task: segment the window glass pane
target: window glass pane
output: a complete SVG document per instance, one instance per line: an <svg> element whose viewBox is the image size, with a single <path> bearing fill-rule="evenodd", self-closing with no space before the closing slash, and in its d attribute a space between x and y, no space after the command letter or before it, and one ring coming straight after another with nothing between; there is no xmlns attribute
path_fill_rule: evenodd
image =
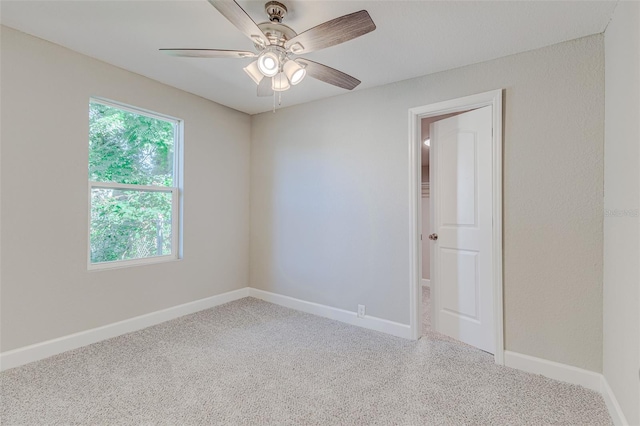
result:
<svg viewBox="0 0 640 426"><path fill-rule="evenodd" d="M99 182L112 182L126 184L173 186L174 123L122 110L91 101L89 113L90 120L89 133L89 180Z"/></svg>
<svg viewBox="0 0 640 426"><path fill-rule="evenodd" d="M172 192L166 192L91 188L91 217L90 254L92 263L134 259L165 255L170 255L172 251Z"/></svg>

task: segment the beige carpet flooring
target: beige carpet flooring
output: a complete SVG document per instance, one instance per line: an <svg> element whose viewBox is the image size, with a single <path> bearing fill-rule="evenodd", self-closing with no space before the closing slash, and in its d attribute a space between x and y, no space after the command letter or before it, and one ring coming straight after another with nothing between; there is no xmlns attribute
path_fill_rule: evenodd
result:
<svg viewBox="0 0 640 426"><path fill-rule="evenodd" d="M214 308L3 372L0 376L0 421L2 425L87 424L113 425L128 424L195 425L204 424L235 425L447 425L610 425L610 419L601 397L595 392L494 364L492 356L473 348L443 339L431 332L418 341L410 341L284 308L251 297Z"/></svg>
<svg viewBox="0 0 640 426"><path fill-rule="evenodd" d="M422 325L423 335L427 335L431 330L431 313L430 292L430 288L423 285L422 290Z"/></svg>

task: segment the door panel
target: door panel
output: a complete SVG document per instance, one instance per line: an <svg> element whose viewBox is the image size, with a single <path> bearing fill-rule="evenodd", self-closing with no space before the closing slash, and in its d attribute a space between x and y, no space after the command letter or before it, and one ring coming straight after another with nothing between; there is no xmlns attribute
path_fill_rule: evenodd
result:
<svg viewBox="0 0 640 426"><path fill-rule="evenodd" d="M466 250L458 250L447 248L440 250L441 262L441 278L442 282L458 282L457 286L446 286L442 287L441 297L443 310L447 315L460 316L473 320L478 320L478 267L477 263L478 257L478 252Z"/></svg>
<svg viewBox="0 0 640 426"><path fill-rule="evenodd" d="M432 242L432 278L433 322L436 330L493 354L495 346L495 331L493 318L492 221L492 107L485 107L436 122L431 124L430 172L432 203L432 228L438 235L438 239Z"/></svg>
<svg viewBox="0 0 640 426"><path fill-rule="evenodd" d="M443 192L449 194L457 194L457 197L443 197L441 205L440 225L457 226L477 226L476 201L476 156L477 134L469 132L459 132L461 133L444 135L442 139L451 141L451 143L443 144L440 148L440 160L452 163L455 167L449 167L449 163L441 172L442 179L441 183Z"/></svg>

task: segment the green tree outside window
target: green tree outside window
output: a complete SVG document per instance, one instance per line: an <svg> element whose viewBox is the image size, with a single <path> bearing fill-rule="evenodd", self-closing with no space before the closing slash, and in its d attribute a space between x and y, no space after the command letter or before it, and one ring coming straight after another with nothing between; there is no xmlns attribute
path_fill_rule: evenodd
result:
<svg viewBox="0 0 640 426"><path fill-rule="evenodd" d="M148 190L152 187L171 189L174 185L174 157L176 133L176 123L132 112L92 101L89 110L89 178L91 182L90 243L90 262L97 263L169 255L173 252L172 239L172 192ZM121 184L127 187L100 187L100 183ZM140 190L130 185L141 186Z"/></svg>

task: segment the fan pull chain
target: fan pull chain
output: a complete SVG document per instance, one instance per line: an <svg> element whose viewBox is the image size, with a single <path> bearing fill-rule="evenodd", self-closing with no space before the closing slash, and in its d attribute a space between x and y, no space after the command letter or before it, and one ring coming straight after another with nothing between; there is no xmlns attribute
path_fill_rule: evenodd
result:
<svg viewBox="0 0 640 426"><path fill-rule="evenodd" d="M276 93L274 90L273 95L273 112L275 115L276 111Z"/></svg>

